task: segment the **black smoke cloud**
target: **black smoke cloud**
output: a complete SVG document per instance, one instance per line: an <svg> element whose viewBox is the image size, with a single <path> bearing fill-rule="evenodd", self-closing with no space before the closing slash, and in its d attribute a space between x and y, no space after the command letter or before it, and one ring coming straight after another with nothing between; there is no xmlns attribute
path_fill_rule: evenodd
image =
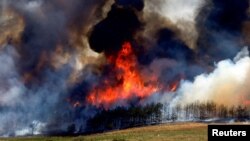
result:
<svg viewBox="0 0 250 141"><path fill-rule="evenodd" d="M161 29L158 31L156 35L157 41L154 47L144 52L141 57L139 57L140 62L143 64L150 64L153 60L161 58L165 58L172 59L179 61L185 61L190 62L194 61L194 55L195 57L193 50L192 50L182 41L176 36L174 32L169 29L165 28L166 29Z"/></svg>
<svg viewBox="0 0 250 141"><path fill-rule="evenodd" d="M142 23L140 21L137 16L137 11L139 11L143 9L143 1L139 0L132 1L132 0L128 1L122 0L117 0L115 4L113 4L111 9L106 18L96 25L95 26L89 38L89 42L92 49L97 52L102 52L104 51L107 55L110 54L117 53L120 49L122 45L125 41L133 41L135 33L142 27Z"/></svg>
<svg viewBox="0 0 250 141"><path fill-rule="evenodd" d="M237 53L243 45L242 42L242 29L243 23L248 19L247 11L249 7L249 0L243 0L239 1L237 0L212 0L205 5L199 13L196 19L197 19L196 25L199 33L199 37L197 43L200 53L209 57L211 62L217 61L228 58L233 58Z"/></svg>

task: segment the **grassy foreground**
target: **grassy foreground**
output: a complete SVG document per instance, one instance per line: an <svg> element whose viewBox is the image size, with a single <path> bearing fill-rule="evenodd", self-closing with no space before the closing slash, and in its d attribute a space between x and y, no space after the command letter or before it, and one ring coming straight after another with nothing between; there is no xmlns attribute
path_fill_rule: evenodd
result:
<svg viewBox="0 0 250 141"><path fill-rule="evenodd" d="M100 134L89 135L85 136L71 137L31 137L9 138L0 138L0 141L206 141L207 139L207 124L197 123L179 123L177 124L165 124L153 126L144 127L127 129L125 130L116 131Z"/></svg>

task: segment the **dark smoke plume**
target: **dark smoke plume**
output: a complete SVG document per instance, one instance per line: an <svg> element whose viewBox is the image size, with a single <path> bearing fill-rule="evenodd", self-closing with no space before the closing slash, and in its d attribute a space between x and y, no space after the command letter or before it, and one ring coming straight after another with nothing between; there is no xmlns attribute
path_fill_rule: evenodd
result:
<svg viewBox="0 0 250 141"><path fill-rule="evenodd" d="M142 24L137 16L137 12L141 11L143 8L143 1L139 0L134 0L136 1L130 0L117 0L115 4L113 5L112 5L111 9L108 14L107 17L95 26L90 36L89 41L91 47L94 51L99 52L105 52L105 54L110 54L117 53L120 49L122 45L123 42L128 41L132 41L134 40L134 36L138 30L142 27Z"/></svg>
<svg viewBox="0 0 250 141"><path fill-rule="evenodd" d="M242 46L242 29L243 23L248 19L247 11L249 7L249 0L243 0L240 1L236 0L211 0L204 6L197 17L197 22L196 24L199 32L199 36L197 44L199 51L202 55L207 55L211 60L211 64L213 61L217 61L228 58L233 58L239 51Z"/></svg>

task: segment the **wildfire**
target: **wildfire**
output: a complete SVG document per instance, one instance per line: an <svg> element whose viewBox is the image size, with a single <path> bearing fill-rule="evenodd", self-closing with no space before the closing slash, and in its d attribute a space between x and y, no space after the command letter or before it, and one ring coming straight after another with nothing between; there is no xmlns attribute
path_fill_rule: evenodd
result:
<svg viewBox="0 0 250 141"><path fill-rule="evenodd" d="M246 106L250 106L250 101L249 97L241 95L243 96L240 97L240 101L242 101L242 104Z"/></svg>
<svg viewBox="0 0 250 141"><path fill-rule="evenodd" d="M179 84L179 82L176 82L170 85L170 90L171 92L175 92L178 88Z"/></svg>
<svg viewBox="0 0 250 141"><path fill-rule="evenodd" d="M154 83L146 84L140 74L137 61L131 45L129 42L125 42L122 46L122 48L119 52L116 58L114 60L112 57L108 60L114 63L114 70L116 70L116 76L115 76L119 83L118 84L117 82L115 86L112 86L110 80L104 80L105 88L95 87L87 98L88 103L89 103L98 107L103 105L106 109L107 108L119 102L123 101L127 101L135 97L139 98L143 98L147 97L151 95L155 92L158 91L158 86Z"/></svg>

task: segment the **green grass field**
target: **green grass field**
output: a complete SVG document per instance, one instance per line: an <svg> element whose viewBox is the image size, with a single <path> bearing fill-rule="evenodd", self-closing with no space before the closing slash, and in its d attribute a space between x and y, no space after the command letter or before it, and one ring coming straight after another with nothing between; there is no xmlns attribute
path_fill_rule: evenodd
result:
<svg viewBox="0 0 250 141"><path fill-rule="evenodd" d="M176 124L165 124L153 126L142 127L138 128L134 128L123 130L115 131L99 134L89 135L85 136L71 137L30 137L8 138L0 138L0 141L206 141L207 139L207 124L197 123L180 123Z"/></svg>

